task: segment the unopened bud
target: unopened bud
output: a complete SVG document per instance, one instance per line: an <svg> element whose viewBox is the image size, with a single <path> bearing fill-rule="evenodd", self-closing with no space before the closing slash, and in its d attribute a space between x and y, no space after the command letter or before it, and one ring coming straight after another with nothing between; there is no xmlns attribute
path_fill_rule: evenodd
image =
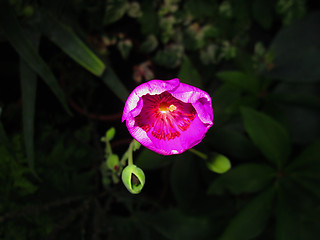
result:
<svg viewBox="0 0 320 240"><path fill-rule="evenodd" d="M136 194L140 193L145 183L145 176L143 170L139 168L135 165L129 165L123 169L122 174L122 181L130 193L135 194Z"/></svg>

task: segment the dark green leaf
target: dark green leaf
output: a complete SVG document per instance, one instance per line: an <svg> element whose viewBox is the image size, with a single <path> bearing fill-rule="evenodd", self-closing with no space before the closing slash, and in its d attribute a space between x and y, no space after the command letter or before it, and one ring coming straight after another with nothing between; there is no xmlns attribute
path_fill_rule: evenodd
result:
<svg viewBox="0 0 320 240"><path fill-rule="evenodd" d="M37 76L36 74L23 59L21 59L20 64L20 75L22 95L22 107L23 109L22 114L23 124L24 138L27 157L29 166L33 172L34 168L34 123L36 98ZM37 34L32 34L31 32L32 36L28 39L33 43L35 49L37 49L40 41L40 36Z"/></svg>
<svg viewBox="0 0 320 240"><path fill-rule="evenodd" d="M244 159L253 158L251 157L258 156L259 152L252 142L247 138L240 132L236 130L229 128L220 128L216 129L215 133L206 138L210 140L209 143L216 151L220 153L229 155L235 158Z"/></svg>
<svg viewBox="0 0 320 240"><path fill-rule="evenodd" d="M187 1L185 5L186 11L190 13L193 17L198 17L200 18L205 16L208 17L212 17L216 11L214 10L217 10L217 4L214 2L205 1L189 0L191 1Z"/></svg>
<svg viewBox="0 0 320 240"><path fill-rule="evenodd" d="M271 47L273 50L275 55L274 68L269 72L270 76L283 79L284 81L307 82L315 82L320 80L320 68L318 67L320 60L320 48L319 44L320 40L320 32L319 28L320 20L320 13L317 12L312 14L304 20L281 30L274 40Z"/></svg>
<svg viewBox="0 0 320 240"><path fill-rule="evenodd" d="M313 179L309 179L303 175L307 175L308 177L308 173L307 172L301 176L294 176L292 177L297 184L299 185L314 196L320 200L320 190L319 185L320 181L320 177L319 175L314 178L318 178L318 181L316 181ZM319 170L318 170L316 174L319 173Z"/></svg>
<svg viewBox="0 0 320 240"><path fill-rule="evenodd" d="M11 8L7 3L7 1L0 1L0 26L2 29L4 34L23 60L29 65L31 69L35 71L46 83L51 89L60 101L63 106L68 113L70 113L64 94L52 72L50 69L37 52L28 39L23 31L16 18Z"/></svg>
<svg viewBox="0 0 320 240"><path fill-rule="evenodd" d="M292 199L287 197L284 192L280 189L279 188L278 195L278 196L276 208L276 240L297 240L301 239L298 233L299 222L298 219L299 219L292 206L293 205L289 204Z"/></svg>
<svg viewBox="0 0 320 240"><path fill-rule="evenodd" d="M268 29L270 28L273 21L274 1L256 0L254 0L253 5L252 3L253 16L254 18L263 28Z"/></svg>
<svg viewBox="0 0 320 240"><path fill-rule="evenodd" d="M176 200L183 208L188 209L194 204L195 204L195 200L199 197L200 191L199 185L201 184L199 181L199 172L197 171L197 167L196 162L189 153L185 153L181 155L174 160L170 175L170 180L173 193Z"/></svg>
<svg viewBox="0 0 320 240"><path fill-rule="evenodd" d="M233 168L228 172L220 176L212 182L208 189L208 194L214 194L221 195L226 192L229 192L233 194L248 193L252 193L257 192L261 190L271 183L272 180L275 176L275 170L267 165L252 163L247 163Z"/></svg>
<svg viewBox="0 0 320 240"><path fill-rule="evenodd" d="M104 64L79 38L70 28L57 21L54 17L47 13L43 10L41 15L41 19L39 23L40 28L44 35L45 35L59 47L68 55L74 60L86 69L92 73L97 76L101 76L105 68Z"/></svg>
<svg viewBox="0 0 320 240"><path fill-rule="evenodd" d="M182 64L180 72L178 76L181 82L195 86L199 88L203 87L202 86L202 82L201 77L199 73L190 60L187 56L185 56Z"/></svg>
<svg viewBox="0 0 320 240"><path fill-rule="evenodd" d="M303 152L290 163L286 170L291 172L292 171L301 172L301 170L303 170L307 169L312 170L315 168L319 169L320 165L319 151L320 147L320 141L318 140L311 145L306 148Z"/></svg>
<svg viewBox="0 0 320 240"><path fill-rule="evenodd" d="M131 40L130 39L126 39L124 40L120 40L117 45L118 49L121 54L121 55L123 58L124 59L128 59L129 55L133 45Z"/></svg>
<svg viewBox="0 0 320 240"><path fill-rule="evenodd" d="M218 88L215 92L215 96L213 99L215 116L219 116L219 118L215 118L215 124L219 126L220 125L227 121L230 116L228 116L235 113L231 109L231 105L238 101L238 100L241 96L241 90L229 84L224 84Z"/></svg>
<svg viewBox="0 0 320 240"><path fill-rule="evenodd" d="M273 202L274 196L275 191L273 187L271 187L256 197L247 204L231 221L219 240L243 240L252 239L260 234L270 216Z"/></svg>
<svg viewBox="0 0 320 240"><path fill-rule="evenodd" d="M116 96L124 102L125 102L127 98L129 95L129 93L127 89L123 83L122 83L118 77L114 72L112 68L111 68L107 65L105 70L102 76L102 80L109 88L111 90L115 93Z"/></svg>
<svg viewBox="0 0 320 240"><path fill-rule="evenodd" d="M0 144L4 146L9 153L13 156L14 156L14 153L12 147L11 149L11 145L5 130L1 121L0 122Z"/></svg>
<svg viewBox="0 0 320 240"><path fill-rule="evenodd" d="M165 167L169 165L173 162L173 157L169 156L164 156L156 153L152 151L147 149L143 149L139 155L135 158L135 164L141 168L145 170L149 170L161 168Z"/></svg>
<svg viewBox="0 0 320 240"><path fill-rule="evenodd" d="M143 13L141 17L138 19L141 26L141 29L142 33L146 35L151 34L157 35L159 32L159 26L158 13L155 6L154 6L153 2L148 0L143 0L145 1L141 1L141 8Z"/></svg>
<svg viewBox="0 0 320 240"><path fill-rule="evenodd" d="M306 93L300 93L297 92L293 93L270 93L268 96L269 99L271 99L276 102L280 102L300 107L304 107L308 108L319 109L320 107L320 98L314 94Z"/></svg>
<svg viewBox="0 0 320 240"><path fill-rule="evenodd" d="M267 115L256 111L249 108L243 107L241 110L245 128L254 144L255 144L269 161L275 164L281 168L287 159L290 152L290 142L289 137L285 129L276 121Z"/></svg>
<svg viewBox="0 0 320 240"><path fill-rule="evenodd" d="M162 50L157 52L156 56L154 57L154 61L159 65L168 68L174 68L178 67L181 63L183 59L184 54L184 50L182 46L180 45L171 45Z"/></svg>
<svg viewBox="0 0 320 240"><path fill-rule="evenodd" d="M179 240L192 240L196 239L201 240L207 239L210 234L212 227L210 223L208 218L200 216L189 216L177 209L170 209L165 211L161 211L157 213L152 214L151 217L147 216L147 224L149 224L166 239Z"/></svg>
<svg viewBox="0 0 320 240"><path fill-rule="evenodd" d="M140 47L140 51L143 53L150 53L156 49L158 45L159 44L157 39L155 35L149 35L146 40L142 43Z"/></svg>
<svg viewBox="0 0 320 240"><path fill-rule="evenodd" d="M110 24L115 22L121 19L128 9L129 5L127 1L128 0L110 0L106 2L106 9L105 13L104 22L106 24Z"/></svg>
<svg viewBox="0 0 320 240"><path fill-rule="evenodd" d="M243 90L254 93L257 93L258 89L257 80L252 76L248 74L243 73L238 71L223 71L225 72L221 72L217 73L217 77L224 82L229 83Z"/></svg>

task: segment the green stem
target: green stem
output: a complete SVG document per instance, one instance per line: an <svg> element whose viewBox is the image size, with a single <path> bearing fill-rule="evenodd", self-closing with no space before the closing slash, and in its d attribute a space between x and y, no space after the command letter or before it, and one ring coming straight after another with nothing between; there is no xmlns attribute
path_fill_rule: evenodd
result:
<svg viewBox="0 0 320 240"><path fill-rule="evenodd" d="M110 142L107 140L107 137L105 141L106 143L106 149L105 150L107 155L111 155L112 154L112 150Z"/></svg>
<svg viewBox="0 0 320 240"><path fill-rule="evenodd" d="M132 151L133 153L133 142L131 142L129 146L128 153L128 165L133 165L133 156Z"/></svg>
<svg viewBox="0 0 320 240"><path fill-rule="evenodd" d="M207 155L195 149L192 148L187 150L191 151L190 152L196 155L205 160L207 160L208 156L207 158Z"/></svg>

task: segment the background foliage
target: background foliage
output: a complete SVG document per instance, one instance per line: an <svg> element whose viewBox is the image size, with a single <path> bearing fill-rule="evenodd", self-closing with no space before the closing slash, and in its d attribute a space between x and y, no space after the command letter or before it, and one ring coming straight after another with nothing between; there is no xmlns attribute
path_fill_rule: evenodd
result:
<svg viewBox="0 0 320 240"><path fill-rule="evenodd" d="M166 0L162 1L96 0L47 1L43 0L2 0L0 4L0 61L0 239L133 239L199 239L240 240L244 239L311 240L318 239L320 222L320 154L320 84L320 14L317 1L297 0ZM170 79L178 76L184 82L204 89L212 96L215 116L214 125L197 149L210 156L222 154L229 158L233 169L222 175L211 172L203 159L188 152L178 156L163 157L143 148L134 153L135 163L146 173L146 184L141 194L132 196L118 180L117 172L105 172L101 166L104 162L104 145L100 140L108 128L115 127L116 133L111 143L113 153L123 156L131 140L126 128L120 121L124 102L130 91L139 84L150 79Z"/></svg>

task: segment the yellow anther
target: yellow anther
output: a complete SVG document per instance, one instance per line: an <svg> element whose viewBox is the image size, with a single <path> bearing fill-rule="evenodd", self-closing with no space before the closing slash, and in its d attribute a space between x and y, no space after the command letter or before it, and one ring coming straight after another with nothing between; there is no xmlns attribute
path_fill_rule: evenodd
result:
<svg viewBox="0 0 320 240"><path fill-rule="evenodd" d="M174 105L170 105L168 109L169 109L170 112L172 112L176 110L178 108Z"/></svg>

